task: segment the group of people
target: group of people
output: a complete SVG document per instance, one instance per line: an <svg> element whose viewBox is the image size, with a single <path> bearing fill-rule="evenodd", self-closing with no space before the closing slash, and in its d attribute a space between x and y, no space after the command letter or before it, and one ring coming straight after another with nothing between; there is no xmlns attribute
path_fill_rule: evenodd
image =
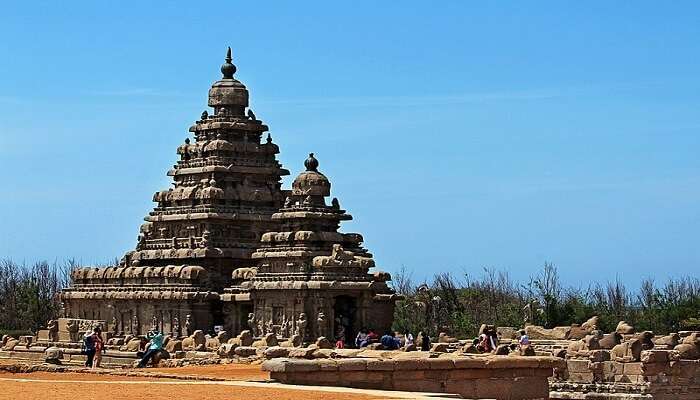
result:
<svg viewBox="0 0 700 400"><path fill-rule="evenodd" d="M101 363L102 355L106 351L102 334L102 330L100 326L96 324L91 331L86 332L83 338L83 346L82 351L86 356L85 366L92 368L99 368Z"/></svg>
<svg viewBox="0 0 700 400"><path fill-rule="evenodd" d="M394 331L389 330L385 331L383 335L379 336L373 329L362 328L358 333L355 339L355 348L362 348L374 343L381 343L382 347L387 350L395 350L404 347L415 345L415 340L410 331L406 330L402 337L398 337ZM430 339L428 335L422 332L418 335L422 337L421 346L421 350L428 351L430 348Z"/></svg>
<svg viewBox="0 0 700 400"><path fill-rule="evenodd" d="M472 342L472 347L479 353L490 353L495 352L498 348L499 340L495 329L490 328L485 330L476 338ZM509 346L509 351L514 351L518 350L523 351L530 346L529 337L523 329L518 332L519 337L517 344L513 343Z"/></svg>
<svg viewBox="0 0 700 400"><path fill-rule="evenodd" d="M83 338L82 353L86 355L86 360L84 366L92 368L98 368L101 366L102 354L106 352L105 343L102 334L102 330L100 326L96 324L91 331L86 332ZM146 339L143 343L144 347L141 358L138 364L139 369L145 367L147 364L157 352L163 349L163 342L164 338L163 333L153 330L147 333Z"/></svg>

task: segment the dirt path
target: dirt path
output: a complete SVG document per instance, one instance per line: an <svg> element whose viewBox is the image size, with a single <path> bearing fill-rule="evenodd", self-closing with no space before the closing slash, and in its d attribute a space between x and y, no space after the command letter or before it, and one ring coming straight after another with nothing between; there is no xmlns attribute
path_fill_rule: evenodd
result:
<svg viewBox="0 0 700 400"><path fill-rule="evenodd" d="M342 390L334 392L282 388L271 385L265 388L263 383L190 381L86 374L64 373L46 373L38 372L27 374L0 373L0 400L80 400L84 399L137 400L177 399L198 400L219 399L223 400L236 399L250 400L255 399L296 400L327 400L331 399L360 400L379 399L383 397L360 394L346 393Z"/></svg>

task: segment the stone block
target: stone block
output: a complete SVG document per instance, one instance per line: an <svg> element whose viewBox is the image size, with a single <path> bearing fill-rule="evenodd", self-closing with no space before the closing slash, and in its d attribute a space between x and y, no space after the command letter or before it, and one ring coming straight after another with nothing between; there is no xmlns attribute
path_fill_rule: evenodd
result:
<svg viewBox="0 0 700 400"><path fill-rule="evenodd" d="M643 363L664 363L668 362L668 351L662 350L646 350L641 352L640 361Z"/></svg>
<svg viewBox="0 0 700 400"><path fill-rule="evenodd" d="M375 359L367 359L367 371L393 371L395 367L393 360Z"/></svg>
<svg viewBox="0 0 700 400"><path fill-rule="evenodd" d="M363 371L367 369L367 360L362 358L356 358L352 359L341 359L336 361L339 371Z"/></svg>
<svg viewBox="0 0 700 400"><path fill-rule="evenodd" d="M320 366L318 362L309 360L295 360L293 361L289 361L286 366L286 372L290 373L291 372L313 372L320 371Z"/></svg>
<svg viewBox="0 0 700 400"><path fill-rule="evenodd" d="M454 369L454 363L453 359L443 358L432 358L424 360L430 370L437 370Z"/></svg>
<svg viewBox="0 0 700 400"><path fill-rule="evenodd" d="M313 352L316 350L313 348L292 348L289 353L289 357L294 358L304 358L308 359L313 358Z"/></svg>
<svg viewBox="0 0 700 400"><path fill-rule="evenodd" d="M623 373L626 375L643 375L642 364L641 362L630 362L628 363L623 363Z"/></svg>
<svg viewBox="0 0 700 400"><path fill-rule="evenodd" d="M237 346L233 344L225 343L227 344L222 344L217 351L217 355L223 358L233 358L235 354L235 349L239 346Z"/></svg>
<svg viewBox="0 0 700 400"><path fill-rule="evenodd" d="M584 372L576 373L569 371L568 377L569 376L568 380L573 382L580 383L593 383L594 381L594 374L591 372Z"/></svg>
<svg viewBox="0 0 700 400"><path fill-rule="evenodd" d="M272 358L277 358L288 357L289 353L289 348L278 346L271 346L273 347L268 347L263 353L264 357L269 359Z"/></svg>
<svg viewBox="0 0 700 400"><path fill-rule="evenodd" d="M165 350L172 354L181 351L183 351L182 341L178 340L172 339L165 345Z"/></svg>
<svg viewBox="0 0 700 400"><path fill-rule="evenodd" d="M454 369L448 371L448 380L469 380L486 378L490 378L494 370L482 369Z"/></svg>
<svg viewBox="0 0 700 400"><path fill-rule="evenodd" d="M256 354L257 350L255 347L247 346L239 346L234 348L234 354L240 357L247 357L252 356Z"/></svg>
<svg viewBox="0 0 700 400"><path fill-rule="evenodd" d="M486 362L487 357L483 356L476 356L472 357L457 357L452 360L454 364L456 369L472 369L485 368Z"/></svg>
<svg viewBox="0 0 700 400"><path fill-rule="evenodd" d="M63 352L60 348L53 346L55 347L50 347L45 350L44 354L44 358L45 362L55 364L60 364L62 359L63 359Z"/></svg>
<svg viewBox="0 0 700 400"><path fill-rule="evenodd" d="M570 359L566 362L569 373L586 373L591 372L589 369L589 361L584 359Z"/></svg>
<svg viewBox="0 0 700 400"><path fill-rule="evenodd" d="M316 339L315 345L320 349L333 349L334 347L332 343L326 338L322 336Z"/></svg>

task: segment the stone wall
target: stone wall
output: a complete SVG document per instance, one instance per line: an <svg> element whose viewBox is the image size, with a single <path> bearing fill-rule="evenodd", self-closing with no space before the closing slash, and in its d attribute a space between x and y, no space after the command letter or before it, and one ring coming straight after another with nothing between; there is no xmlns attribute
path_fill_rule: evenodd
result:
<svg viewBox="0 0 700 400"><path fill-rule="evenodd" d="M263 370L270 372L271 378L284 383L308 385L326 385L376 389L459 394L466 398L519 399L545 399L549 397L548 377L552 376L554 368L562 368L565 361L552 357L526 357L500 356L472 357L455 357L420 359L371 359L361 358L310 360L276 359L265 361L262 366Z"/></svg>

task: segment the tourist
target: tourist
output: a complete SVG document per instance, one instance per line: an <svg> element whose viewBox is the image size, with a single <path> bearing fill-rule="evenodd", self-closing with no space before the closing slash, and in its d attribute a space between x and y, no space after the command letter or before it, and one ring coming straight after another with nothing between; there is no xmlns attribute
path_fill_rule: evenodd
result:
<svg viewBox="0 0 700 400"><path fill-rule="evenodd" d="M399 348L399 344L396 338L395 337L395 333L390 331L385 331L384 335L382 336L380 341L385 350L395 350Z"/></svg>
<svg viewBox="0 0 700 400"><path fill-rule="evenodd" d="M429 336L427 332L420 332L418 336L422 336L421 347L421 351L430 351L431 347L431 341Z"/></svg>
<svg viewBox="0 0 700 400"><path fill-rule="evenodd" d="M486 331L479 336L479 350L485 353L490 353L496 349L496 345L490 332Z"/></svg>
<svg viewBox="0 0 700 400"><path fill-rule="evenodd" d="M358 348L366 347L369 343L369 338L367 329L363 328L358 333L355 340L355 346Z"/></svg>
<svg viewBox="0 0 700 400"><path fill-rule="evenodd" d="M412 334L411 334L409 330L405 330L404 333L404 346L409 346L414 345L414 338Z"/></svg>
<svg viewBox="0 0 700 400"><path fill-rule="evenodd" d="M344 348L345 340L345 329L343 325L339 325L336 335L336 342L335 346L339 349L343 349Z"/></svg>
<svg viewBox="0 0 700 400"><path fill-rule="evenodd" d="M106 351L103 338L101 332L101 328L98 324L94 329L94 344L95 350L93 362L92 368L99 368L101 365L102 353Z"/></svg>
<svg viewBox="0 0 700 400"><path fill-rule="evenodd" d="M87 367L92 367L95 354L95 348L96 336L94 330L85 333L83 340L83 346L82 353L86 355L86 360L84 365Z"/></svg>
<svg viewBox="0 0 700 400"><path fill-rule="evenodd" d="M529 346L529 337L526 333L525 330L520 330L519 332L520 336L519 340L519 344L521 347L525 346Z"/></svg>
<svg viewBox="0 0 700 400"><path fill-rule="evenodd" d="M368 334L368 344L371 343L376 343L379 339L379 335L373 330L375 329L370 328Z"/></svg>
<svg viewBox="0 0 700 400"><path fill-rule="evenodd" d="M163 342L163 334L155 330L151 330L147 335L147 339L150 341L148 349L143 356L143 358L138 362L138 367L143 369L153 356L158 352L162 350Z"/></svg>

